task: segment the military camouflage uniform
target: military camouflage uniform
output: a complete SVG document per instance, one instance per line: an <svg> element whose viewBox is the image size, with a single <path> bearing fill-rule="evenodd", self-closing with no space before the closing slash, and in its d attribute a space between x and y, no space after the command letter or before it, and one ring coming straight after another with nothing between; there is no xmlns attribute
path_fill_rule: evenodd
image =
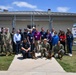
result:
<svg viewBox="0 0 76 75"><path fill-rule="evenodd" d="M55 45L53 48L54 57L56 58L60 57L58 58L62 58L64 54L64 48L62 44L59 45L61 46Z"/></svg>
<svg viewBox="0 0 76 75"><path fill-rule="evenodd" d="M11 43L12 39L10 33L8 32L9 33L5 33L4 39L5 49L8 56L8 53L10 53L11 55L12 51L12 47Z"/></svg>
<svg viewBox="0 0 76 75"><path fill-rule="evenodd" d="M44 57L48 56L48 52L50 51L50 44L48 43L44 44L42 41L41 45L41 49L40 47L41 53L41 57L43 57L44 55Z"/></svg>
<svg viewBox="0 0 76 75"><path fill-rule="evenodd" d="M0 51L1 53L4 52L4 33L2 32L0 32Z"/></svg>

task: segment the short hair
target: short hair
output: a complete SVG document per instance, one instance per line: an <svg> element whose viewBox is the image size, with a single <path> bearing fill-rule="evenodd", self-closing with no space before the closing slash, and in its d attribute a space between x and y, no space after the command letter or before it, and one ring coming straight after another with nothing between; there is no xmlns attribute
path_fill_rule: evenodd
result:
<svg viewBox="0 0 76 75"><path fill-rule="evenodd" d="M57 31L55 31L54 34L57 34Z"/></svg>
<svg viewBox="0 0 76 75"><path fill-rule="evenodd" d="M3 27L0 28L3 29Z"/></svg>

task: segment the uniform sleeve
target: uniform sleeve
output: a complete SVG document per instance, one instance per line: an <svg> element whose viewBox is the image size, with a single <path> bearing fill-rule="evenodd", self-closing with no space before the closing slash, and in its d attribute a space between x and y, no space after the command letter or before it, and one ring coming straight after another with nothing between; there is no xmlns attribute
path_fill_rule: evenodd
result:
<svg viewBox="0 0 76 75"><path fill-rule="evenodd" d="M61 49L64 49L64 47L61 43Z"/></svg>

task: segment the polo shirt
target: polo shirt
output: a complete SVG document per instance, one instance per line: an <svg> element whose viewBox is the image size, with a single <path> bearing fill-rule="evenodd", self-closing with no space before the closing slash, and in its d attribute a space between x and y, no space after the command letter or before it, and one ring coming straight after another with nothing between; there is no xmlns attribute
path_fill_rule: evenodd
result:
<svg viewBox="0 0 76 75"><path fill-rule="evenodd" d="M36 32L34 35L35 40L40 40L41 35L40 32Z"/></svg>
<svg viewBox="0 0 76 75"><path fill-rule="evenodd" d="M46 39L50 42L52 41L52 37L51 33L46 35Z"/></svg>
<svg viewBox="0 0 76 75"><path fill-rule="evenodd" d="M42 41L44 38L46 38L46 32L44 31L43 33L42 31L40 32Z"/></svg>
<svg viewBox="0 0 76 75"><path fill-rule="evenodd" d="M30 46L30 44L28 42L24 43L24 41L21 45L21 47L26 48L24 49L28 49Z"/></svg>
<svg viewBox="0 0 76 75"><path fill-rule="evenodd" d="M30 43L31 42L33 42L33 41L34 36L33 33L29 33L28 35Z"/></svg>

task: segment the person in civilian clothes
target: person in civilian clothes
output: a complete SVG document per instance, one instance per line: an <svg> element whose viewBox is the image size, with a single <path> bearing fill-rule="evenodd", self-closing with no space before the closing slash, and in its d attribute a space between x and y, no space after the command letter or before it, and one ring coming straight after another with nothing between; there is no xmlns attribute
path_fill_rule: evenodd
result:
<svg viewBox="0 0 76 75"><path fill-rule="evenodd" d="M50 45L50 50L52 50L52 36L50 30L47 30L46 38L47 40Z"/></svg>
<svg viewBox="0 0 76 75"><path fill-rule="evenodd" d="M72 56L72 52L73 40L74 40L73 35L70 30L66 38L68 50L69 56Z"/></svg>
<svg viewBox="0 0 76 75"><path fill-rule="evenodd" d="M53 27L51 32L52 38L54 35L54 33L55 31Z"/></svg>
<svg viewBox="0 0 76 75"><path fill-rule="evenodd" d="M46 37L46 31L45 33L43 26L41 29L40 35L41 33L41 43Z"/></svg>
<svg viewBox="0 0 76 75"><path fill-rule="evenodd" d="M41 41L41 35L39 31L38 30L37 28L36 31L34 35L35 44L36 50L38 53L40 49L39 45Z"/></svg>
<svg viewBox="0 0 76 75"><path fill-rule="evenodd" d="M56 31L55 30L54 35L52 38L52 46L58 45L57 44L59 40L59 36L58 36Z"/></svg>
<svg viewBox="0 0 76 75"><path fill-rule="evenodd" d="M21 41L21 34L19 34L19 30L16 31L18 32L14 34L14 42L16 45L16 53L17 55L20 51L20 47Z"/></svg>
<svg viewBox="0 0 76 75"><path fill-rule="evenodd" d="M66 36L64 31L62 31L59 37L60 42L64 47L65 55L66 53L65 46Z"/></svg>
<svg viewBox="0 0 76 75"><path fill-rule="evenodd" d="M61 35L63 31L61 30L63 29L60 29L58 35L59 37Z"/></svg>
<svg viewBox="0 0 76 75"><path fill-rule="evenodd" d="M32 32L32 29L31 29L28 35L28 41L31 46L31 49L30 49L32 53L30 54L32 54L32 58L35 58L35 53L34 46L35 48L34 44L35 46L34 41L34 36Z"/></svg>
<svg viewBox="0 0 76 75"><path fill-rule="evenodd" d="M33 36L35 34L36 30L36 28L34 26L32 29Z"/></svg>
<svg viewBox="0 0 76 75"><path fill-rule="evenodd" d="M24 29L23 35L23 39L26 38L27 39L28 34L28 30L26 29Z"/></svg>
<svg viewBox="0 0 76 75"><path fill-rule="evenodd" d="M12 43L13 53L17 52L16 51L16 48L13 37L14 37L15 32L15 28L13 28L12 31L11 35L12 39Z"/></svg>
<svg viewBox="0 0 76 75"><path fill-rule="evenodd" d="M23 41L23 36L22 29L19 29L19 34L21 34L21 41Z"/></svg>
<svg viewBox="0 0 76 75"><path fill-rule="evenodd" d="M31 47L30 49L30 44L28 43L26 38L24 38L22 43L21 46L21 52L23 56L23 59L27 58L31 58L31 53L30 55L31 50L30 52Z"/></svg>
<svg viewBox="0 0 76 75"><path fill-rule="evenodd" d="M67 38L69 34L70 30L70 28L67 28L66 37L66 43L69 44L67 42ZM67 53L69 53L69 46L67 44Z"/></svg>

